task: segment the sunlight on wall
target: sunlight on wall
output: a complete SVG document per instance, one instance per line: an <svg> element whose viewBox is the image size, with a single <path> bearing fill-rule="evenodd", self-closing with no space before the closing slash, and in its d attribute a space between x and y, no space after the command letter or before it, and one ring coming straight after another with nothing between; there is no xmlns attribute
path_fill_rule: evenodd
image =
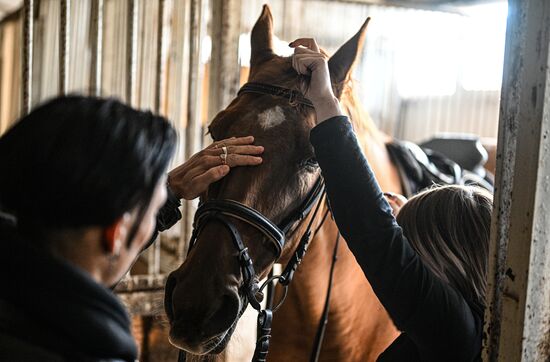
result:
<svg viewBox="0 0 550 362"><path fill-rule="evenodd" d="M480 91L499 90L501 85L507 10L507 3L499 2L460 8L462 14L445 14L430 12L420 12L413 17L403 13L386 22L384 31L389 33L391 27L398 29L393 35L398 39L395 50L398 93L404 98L412 98L430 96L443 96L455 94L458 85L469 91Z"/></svg>
<svg viewBox="0 0 550 362"><path fill-rule="evenodd" d="M460 42L461 25L462 21L461 16L454 14L439 13L428 11L420 11L413 16L407 13L398 13L382 25L386 28L394 28L394 33L387 36L395 36L395 59L397 90L402 98L410 98L428 96L441 96L454 94L456 90L456 80L458 76L459 62L459 49L456 44ZM385 32L391 29L384 29Z"/></svg>
<svg viewBox="0 0 550 362"><path fill-rule="evenodd" d="M505 36L508 7L506 2L500 3L501 2L467 7L462 10L467 17L467 25L462 52L461 50L463 69L462 84L465 89L474 91L495 90L500 90L502 79L502 67L504 55ZM498 64L502 66L495 66Z"/></svg>
<svg viewBox="0 0 550 362"><path fill-rule="evenodd" d="M242 33L239 43L239 58L242 66L248 66L250 54L250 32L264 2L270 3L274 16L274 32L281 40L275 41L276 54L289 55L288 42L298 37L315 37L320 45L331 54L357 31L367 17L371 17L363 53L354 72L355 86L358 90L362 102L379 127L385 132L396 137L418 142L443 132L476 134L483 137L496 137L503 62L507 9L507 2L497 0L480 5L448 7L446 12L352 3L340 3L310 0L305 1L295 0L245 0L241 20ZM307 8L314 8L315 12L304 13Z"/></svg>

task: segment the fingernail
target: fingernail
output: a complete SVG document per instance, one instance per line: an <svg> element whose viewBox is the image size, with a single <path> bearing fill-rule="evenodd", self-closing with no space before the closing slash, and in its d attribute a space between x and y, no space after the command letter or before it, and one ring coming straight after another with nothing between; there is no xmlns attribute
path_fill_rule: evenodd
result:
<svg viewBox="0 0 550 362"><path fill-rule="evenodd" d="M258 157L257 156L256 161L259 163L263 163L263 159Z"/></svg>
<svg viewBox="0 0 550 362"><path fill-rule="evenodd" d="M294 42L292 42L287 45L290 47L292 47L293 43Z"/></svg>
<svg viewBox="0 0 550 362"><path fill-rule="evenodd" d="M259 150L263 152L264 151L264 147L262 146L257 146Z"/></svg>
<svg viewBox="0 0 550 362"><path fill-rule="evenodd" d="M224 165L222 169L222 170L224 173L228 173L230 171L230 167L226 165Z"/></svg>

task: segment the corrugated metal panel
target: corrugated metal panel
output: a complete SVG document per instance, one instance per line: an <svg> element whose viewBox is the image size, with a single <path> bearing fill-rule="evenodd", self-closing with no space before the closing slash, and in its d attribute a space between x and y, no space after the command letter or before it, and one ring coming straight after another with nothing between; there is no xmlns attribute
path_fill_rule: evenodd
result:
<svg viewBox="0 0 550 362"><path fill-rule="evenodd" d="M463 83L464 73L468 71L470 59L464 56L465 52L475 52L473 47L468 48L472 30L471 19L466 15L453 13L364 4L306 0L267 1L272 6L276 36L280 38L279 53L283 55L290 53L286 44L298 37L315 37L323 48L332 53L354 33L369 15L372 19L369 25L364 53L354 73L360 97L374 121L383 131L398 138L419 142L439 133L463 133L476 134L482 137L496 137L497 131L500 82L494 82L492 91L465 90ZM242 7L242 34L248 34L257 18L263 0L246 0ZM485 40L503 43L504 37L505 13L496 13L501 26L490 34L495 33L496 39L489 38ZM495 62L485 65L497 72L502 69L502 57L495 56ZM249 41L241 41L241 53L246 54ZM247 62L245 54L241 61ZM316 10L307 12L306 8Z"/></svg>

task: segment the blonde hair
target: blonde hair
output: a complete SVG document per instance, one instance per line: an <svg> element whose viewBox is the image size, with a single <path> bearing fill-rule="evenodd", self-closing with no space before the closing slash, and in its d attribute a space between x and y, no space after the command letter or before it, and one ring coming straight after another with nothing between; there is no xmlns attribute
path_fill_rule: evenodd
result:
<svg viewBox="0 0 550 362"><path fill-rule="evenodd" d="M484 189L473 186L453 186L437 186L420 193L412 198L402 207L397 216L397 220L409 242L429 269L438 277L459 291L466 300L485 304L488 249L493 198L491 194Z"/></svg>

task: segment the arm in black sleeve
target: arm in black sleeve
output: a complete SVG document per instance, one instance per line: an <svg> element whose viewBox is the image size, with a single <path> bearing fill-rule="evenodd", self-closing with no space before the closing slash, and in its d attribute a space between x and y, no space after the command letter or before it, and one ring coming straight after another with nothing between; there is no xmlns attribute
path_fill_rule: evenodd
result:
<svg viewBox="0 0 550 362"><path fill-rule="evenodd" d="M167 198L165 203L162 207L158 212L156 220L156 225L155 230L151 238L144 248L143 250L147 249L157 238L159 233L168 229L181 219L182 215L179 209L181 205L180 201L174 194L167 186Z"/></svg>
<svg viewBox="0 0 550 362"><path fill-rule="evenodd" d="M346 116L338 116L325 121L311 131L310 139L325 180L328 195L338 227L378 297L399 329L406 332L418 347L421 354L427 360L448 355L447 360L470 360L478 354L481 341L481 316L475 314L461 295L434 275L422 262L403 235L359 145L350 123Z"/></svg>

